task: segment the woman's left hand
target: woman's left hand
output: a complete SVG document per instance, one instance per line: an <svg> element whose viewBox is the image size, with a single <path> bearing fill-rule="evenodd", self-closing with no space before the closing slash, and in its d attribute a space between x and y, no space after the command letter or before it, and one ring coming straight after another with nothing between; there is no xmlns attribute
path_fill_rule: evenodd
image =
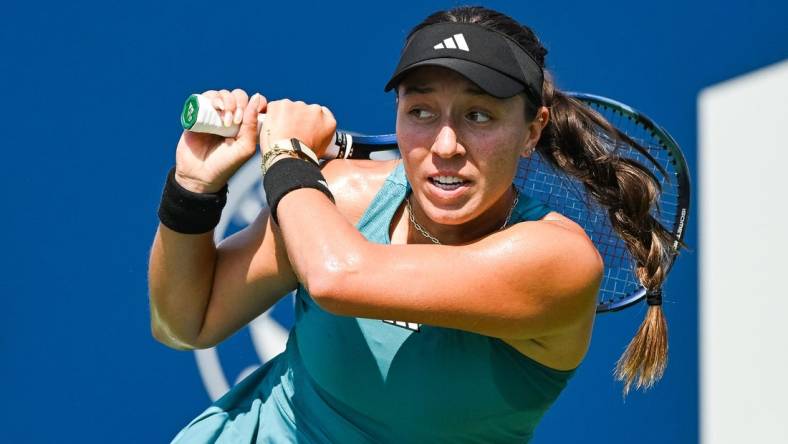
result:
<svg viewBox="0 0 788 444"><path fill-rule="evenodd" d="M296 102L286 99L268 102L266 116L260 136L260 146L263 153L270 149L270 145L281 140L295 138L313 150L318 157L322 157L327 147L334 137L336 130L336 122L330 110L326 107L314 104L308 105L300 101Z"/></svg>

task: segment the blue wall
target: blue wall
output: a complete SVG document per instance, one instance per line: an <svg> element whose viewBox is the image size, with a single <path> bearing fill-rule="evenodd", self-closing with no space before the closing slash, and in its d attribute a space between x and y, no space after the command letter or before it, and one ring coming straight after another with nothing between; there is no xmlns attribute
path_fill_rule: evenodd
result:
<svg viewBox="0 0 788 444"><path fill-rule="evenodd" d="M393 98L381 92L408 29L428 13L456 2L398 2L394 5L314 2L134 2L4 4L0 17L1 78L6 106L1 108L0 129L3 254L1 258L0 370L4 399L0 407L1 442L164 442L210 403L191 353L173 351L153 341L149 329L146 278L147 254L157 222L155 213L164 176L174 161L180 107L187 94L211 88L240 87L275 98L290 97L331 107L341 126L372 134L393 130ZM724 2L487 2L533 27L550 49L548 62L563 89L599 93L634 105L668 128L684 148L694 173L696 165L696 96L701 88L788 57L788 2L772 1ZM642 306L598 319L591 351L577 375L537 431L535 442L696 443L698 430L697 253L690 250L678 263L667 285L667 309L671 331L670 367L663 381L652 391L622 400L620 387L611 379L611 368L644 315ZM687 243L697 248L697 213L692 210Z"/></svg>

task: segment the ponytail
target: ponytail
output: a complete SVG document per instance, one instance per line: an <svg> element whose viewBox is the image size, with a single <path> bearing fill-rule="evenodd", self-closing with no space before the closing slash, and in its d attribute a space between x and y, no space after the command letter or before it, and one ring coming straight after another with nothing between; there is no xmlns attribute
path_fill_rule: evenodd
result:
<svg viewBox="0 0 788 444"><path fill-rule="evenodd" d="M615 376L624 383L624 396L628 393L631 387L647 389L662 377L666 368L668 351L667 326L663 311L660 290L671 262L673 236L649 212L659 199L659 186L652 174L643 166L632 160L618 155L615 148L620 140L636 147L641 146L615 128L595 111L556 89L546 72L543 91L543 104L550 109L550 121L543 131L537 147L542 157L565 173L583 183L588 194L607 209L612 227L624 241L636 263L635 273L648 292L647 301L649 306L643 322L616 365ZM535 115L535 110L528 110L530 115Z"/></svg>

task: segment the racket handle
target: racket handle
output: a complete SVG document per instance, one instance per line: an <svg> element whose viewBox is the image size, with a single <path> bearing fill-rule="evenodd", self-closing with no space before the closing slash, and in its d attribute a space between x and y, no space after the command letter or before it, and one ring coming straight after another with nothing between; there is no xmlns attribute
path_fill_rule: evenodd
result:
<svg viewBox="0 0 788 444"><path fill-rule="evenodd" d="M209 99L199 94L192 94L185 102L180 118L182 127L186 130L194 132L214 134L224 137L236 137L240 129L239 123L224 127L221 115L215 109ZM352 154L353 135L344 132L338 131L321 158L325 159L346 158ZM265 119L265 114L258 114L258 128L262 130L262 123Z"/></svg>

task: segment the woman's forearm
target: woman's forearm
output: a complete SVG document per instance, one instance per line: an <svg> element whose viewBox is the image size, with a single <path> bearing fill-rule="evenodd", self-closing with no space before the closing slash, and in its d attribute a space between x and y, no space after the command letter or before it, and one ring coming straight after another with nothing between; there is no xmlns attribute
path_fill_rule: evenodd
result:
<svg viewBox="0 0 788 444"><path fill-rule="evenodd" d="M217 254L212 232L196 235L188 235L175 232L160 224L153 243L149 266L149 291L151 311L151 326L154 337L163 343L176 348L193 348L200 332L211 293Z"/></svg>

